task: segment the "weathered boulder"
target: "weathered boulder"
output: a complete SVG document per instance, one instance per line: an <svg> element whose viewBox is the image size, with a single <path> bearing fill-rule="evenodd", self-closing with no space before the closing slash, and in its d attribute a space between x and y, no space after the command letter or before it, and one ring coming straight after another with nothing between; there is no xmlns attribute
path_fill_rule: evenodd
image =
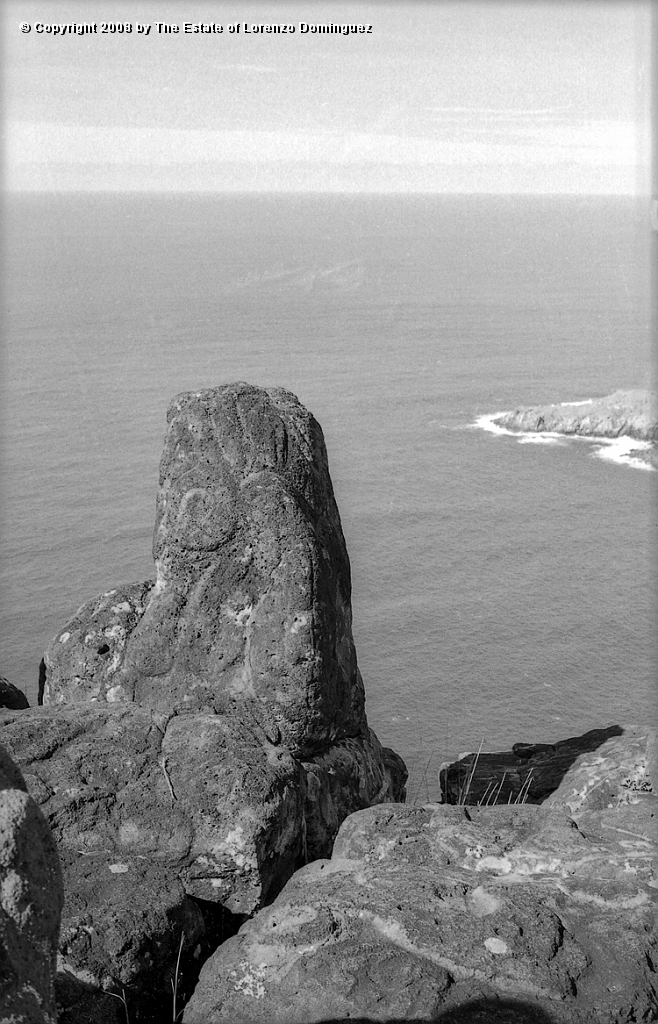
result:
<svg viewBox="0 0 658 1024"><path fill-rule="evenodd" d="M573 814L582 808L601 809L628 802L634 792L652 790L651 777L657 778L656 732L625 728L615 725L549 744L516 743L510 751L468 753L455 762L443 765L438 773L442 801L450 804L485 805L516 803L547 803Z"/></svg>
<svg viewBox="0 0 658 1024"><path fill-rule="evenodd" d="M633 390L620 390L602 398L578 403L556 404L519 408L502 414L494 420L497 425L513 430L526 431L553 432L613 438L626 435L641 440L658 442L658 394L651 391L637 389Z"/></svg>
<svg viewBox="0 0 658 1024"><path fill-rule="evenodd" d="M607 1024L654 1019L658 1008L656 984L656 942L651 902L657 883L653 873L651 844L636 836L627 819L614 818L616 811L591 812L586 826L578 826L561 811L532 806L466 808L441 805L418 807L387 805L360 811L343 822L330 860L321 860L297 871L273 904L250 920L209 959L184 1014L184 1024L307 1024L348 1019L388 1022L408 1020L550 1022L554 1024Z"/></svg>
<svg viewBox="0 0 658 1024"><path fill-rule="evenodd" d="M46 821L29 793L20 771L4 749L0 747L0 1020L17 1024L56 1024L54 982L63 895L61 872L56 847Z"/></svg>
<svg viewBox="0 0 658 1024"><path fill-rule="evenodd" d="M67 897L60 953L69 977L98 990L127 987L131 999L147 995L156 975L171 976L180 934L185 931L185 949L194 948L205 926L198 909L211 904L240 920L273 898L300 864L328 854L344 817L372 803L403 799L407 771L399 756L382 748L366 721L363 688L352 637L350 569L320 426L291 393L239 384L178 396L169 408L154 535L155 581L123 585L82 606L51 643L40 668L40 709L5 718L4 734L32 782L62 850Z"/></svg>
<svg viewBox="0 0 658 1024"><path fill-rule="evenodd" d="M29 703L23 691L9 682L5 677L0 676L0 708L7 708L13 710L28 709Z"/></svg>

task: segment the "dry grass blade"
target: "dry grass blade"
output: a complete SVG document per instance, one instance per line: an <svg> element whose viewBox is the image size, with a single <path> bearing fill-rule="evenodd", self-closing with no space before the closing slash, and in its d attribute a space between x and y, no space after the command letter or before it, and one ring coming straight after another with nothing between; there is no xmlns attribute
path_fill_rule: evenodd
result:
<svg viewBox="0 0 658 1024"><path fill-rule="evenodd" d="M515 803L520 804L526 803L528 797L530 786L532 781L533 769L530 769L527 776L515 801Z"/></svg>
<svg viewBox="0 0 658 1024"><path fill-rule="evenodd" d="M176 1024L180 1015L183 1011L182 1010L177 1013L177 1005L178 983L180 966L180 962L185 936L184 930L181 934L174 978L171 981L173 1006L172 1004L172 1021Z"/></svg>
<svg viewBox="0 0 658 1024"><path fill-rule="evenodd" d="M483 745L484 740L482 740L471 766L464 785L460 790L460 791L457 803L458 806L464 806L471 786Z"/></svg>
<svg viewBox="0 0 658 1024"><path fill-rule="evenodd" d="M126 1024L130 1024L130 1020L129 1015L126 997L125 994L125 989L122 989L122 994L120 995L112 992L108 992L108 994L117 999L123 1003L126 1020Z"/></svg>
<svg viewBox="0 0 658 1024"><path fill-rule="evenodd" d="M426 782L429 766L435 753L436 748L433 748L425 765L425 768L420 780L416 793L411 804L415 806L421 794L423 784ZM429 792L429 786L426 784L426 797L428 804L430 799Z"/></svg>
<svg viewBox="0 0 658 1024"><path fill-rule="evenodd" d="M504 771L501 781L495 795L492 800L492 804L497 804L502 790L507 773L508 772Z"/></svg>
<svg viewBox="0 0 658 1024"><path fill-rule="evenodd" d="M487 806L488 802L487 798L495 786L495 781L489 783L485 792L478 802L478 806Z"/></svg>

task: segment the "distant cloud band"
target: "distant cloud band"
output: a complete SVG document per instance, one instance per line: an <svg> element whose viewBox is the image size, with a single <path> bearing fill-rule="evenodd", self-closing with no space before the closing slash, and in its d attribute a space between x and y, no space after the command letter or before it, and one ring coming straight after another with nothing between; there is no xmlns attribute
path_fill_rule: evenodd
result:
<svg viewBox="0 0 658 1024"><path fill-rule="evenodd" d="M195 163L248 161L269 163L283 161L340 165L385 164L416 166L428 164L507 165L511 163L628 166L648 165L649 138L633 123L609 121L572 125L538 124L519 132L519 126L492 141L485 133L476 139L435 138L368 133L330 132L306 134L281 131L199 130L81 126L51 123L8 122L5 126L6 156L9 164L62 162L100 165L149 164L160 166Z"/></svg>

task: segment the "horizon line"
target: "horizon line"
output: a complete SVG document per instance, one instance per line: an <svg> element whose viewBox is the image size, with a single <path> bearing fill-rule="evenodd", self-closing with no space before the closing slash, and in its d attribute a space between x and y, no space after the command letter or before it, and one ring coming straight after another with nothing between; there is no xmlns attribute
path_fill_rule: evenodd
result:
<svg viewBox="0 0 658 1024"><path fill-rule="evenodd" d="M367 196L383 196L387 195L408 196L414 195L505 196L520 195L529 196L584 197L595 196L642 199L653 200L655 195L651 190L634 192L626 191L568 191L546 190L488 190L398 189L364 190L342 189L267 189L206 188L188 189L155 187L109 188L4 188L4 195L46 195L101 194L129 195L144 194L182 195L328 195Z"/></svg>

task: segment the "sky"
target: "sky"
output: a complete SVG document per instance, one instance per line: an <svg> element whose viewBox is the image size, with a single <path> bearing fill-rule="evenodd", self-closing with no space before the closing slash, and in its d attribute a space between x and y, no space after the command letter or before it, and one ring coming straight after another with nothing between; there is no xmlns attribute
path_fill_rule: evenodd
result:
<svg viewBox="0 0 658 1024"><path fill-rule="evenodd" d="M446 0L328 3L323 0L227 3L172 0L40 0L8 0L2 5L3 89L3 164L6 189L35 191L88 190L560 193L648 193L650 161L651 12L649 0ZM301 25L370 25L370 32L320 34L301 30ZM96 24L96 32L63 34L45 28L79 23ZM295 32L269 34L251 29L260 24L294 26ZM223 27L212 33L184 32L186 22ZM131 25L131 32L103 33L103 21ZM158 28L157 22L178 26L178 34Z"/></svg>

